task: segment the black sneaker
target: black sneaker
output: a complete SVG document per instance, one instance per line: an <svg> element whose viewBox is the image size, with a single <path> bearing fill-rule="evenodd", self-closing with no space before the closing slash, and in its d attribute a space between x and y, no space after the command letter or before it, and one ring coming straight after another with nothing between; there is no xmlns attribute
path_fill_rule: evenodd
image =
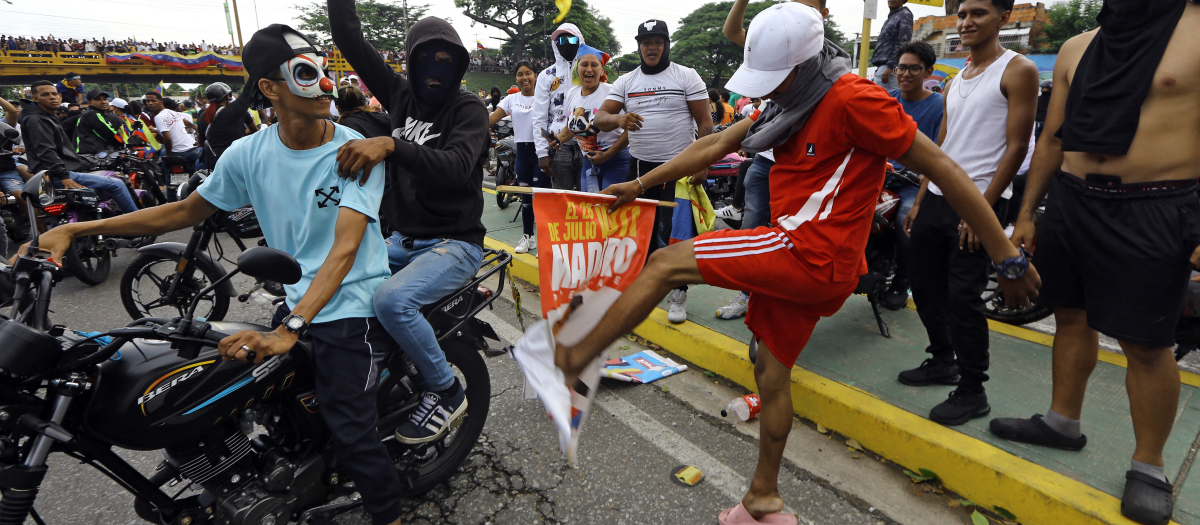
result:
<svg viewBox="0 0 1200 525"><path fill-rule="evenodd" d="M894 283L887 291L884 297L883 306L888 309L894 311L898 311L906 307L909 295L907 285L898 286Z"/></svg>
<svg viewBox="0 0 1200 525"><path fill-rule="evenodd" d="M954 365L943 365L938 363L932 358L928 358L917 368L904 371L899 374L898 379L901 383L911 386L925 386L938 384L951 385L957 385L959 380L958 366Z"/></svg>
<svg viewBox="0 0 1200 525"><path fill-rule="evenodd" d="M468 404L457 378L456 377L453 386L449 389L440 392L428 391L423 394L421 402L411 414L409 420L396 429L395 436L399 442L410 445L430 442L441 438L464 415Z"/></svg>
<svg viewBox="0 0 1200 525"><path fill-rule="evenodd" d="M977 394L966 391L960 387L950 393L946 401L934 407L930 413L930 420L948 426L960 425L974 418L985 416L990 413L990 406L987 401L986 394Z"/></svg>

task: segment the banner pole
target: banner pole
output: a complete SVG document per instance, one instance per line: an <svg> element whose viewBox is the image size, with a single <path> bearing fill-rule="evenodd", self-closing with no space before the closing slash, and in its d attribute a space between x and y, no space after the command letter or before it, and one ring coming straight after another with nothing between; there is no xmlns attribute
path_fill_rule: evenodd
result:
<svg viewBox="0 0 1200 525"><path fill-rule="evenodd" d="M502 185L498 185L495 189L497 192L519 194L533 194L534 192L532 187ZM678 207L678 204L674 202L664 201L658 201L657 207ZM609 195L594 194L583 192L569 192L572 193L581 193L589 195L612 198L616 198Z"/></svg>

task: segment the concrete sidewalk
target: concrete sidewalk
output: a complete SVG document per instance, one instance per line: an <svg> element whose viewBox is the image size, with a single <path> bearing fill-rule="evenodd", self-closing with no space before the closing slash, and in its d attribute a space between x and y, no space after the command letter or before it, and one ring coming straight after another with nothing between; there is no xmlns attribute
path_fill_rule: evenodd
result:
<svg viewBox="0 0 1200 525"><path fill-rule="evenodd" d="M1134 443L1124 382L1124 356L1101 351L1101 360L1089 384L1082 425L1090 444L1081 452L1070 452L1016 444L995 438L986 428L991 417L1025 417L1048 410L1051 389L1050 336L1015 327L993 324L988 392L993 414L950 429L926 420L929 409L945 399L952 387L910 388L895 381L897 372L921 364L927 339L915 311L883 312L893 338L881 337L866 299L855 295L834 317L822 319L792 374L795 413L855 439L868 448L911 469L926 468L938 473L948 488L984 505L1005 507L1026 524L1131 523L1119 514L1119 500ZM635 333L704 368L754 389L752 368L745 353L750 334L742 322L715 319L714 311L728 302L736 292L699 285L688 290L689 323L671 325L660 308ZM1168 477L1176 484L1176 522L1200 525L1200 474L1187 475L1200 443L1200 375L1182 372L1184 382L1174 430L1165 450ZM491 193L485 195L484 219L491 247L511 249L521 237L521 220L512 221L517 205L499 210ZM535 256L517 256L514 273L527 281L538 283Z"/></svg>

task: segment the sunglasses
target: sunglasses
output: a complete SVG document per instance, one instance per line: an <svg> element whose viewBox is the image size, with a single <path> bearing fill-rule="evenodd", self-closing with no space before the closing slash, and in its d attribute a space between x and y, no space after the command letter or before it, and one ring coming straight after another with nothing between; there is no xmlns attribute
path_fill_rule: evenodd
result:
<svg viewBox="0 0 1200 525"><path fill-rule="evenodd" d="M573 45L579 43L579 38L575 36L559 36L557 39L557 43L560 45Z"/></svg>

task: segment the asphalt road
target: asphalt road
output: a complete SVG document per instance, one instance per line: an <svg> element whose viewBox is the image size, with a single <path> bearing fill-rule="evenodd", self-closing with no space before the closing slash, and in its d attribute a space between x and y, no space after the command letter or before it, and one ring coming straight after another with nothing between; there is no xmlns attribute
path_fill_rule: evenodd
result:
<svg viewBox="0 0 1200 525"><path fill-rule="evenodd" d="M679 524L714 523L720 510L736 505L746 488L757 457L757 442L749 432L715 416L716 410L699 409L656 385L634 385L605 381L583 435L580 468L569 468L559 452L556 437L539 401L522 399L522 375L513 360L503 357L489 360L493 389L490 412L481 441L457 474L428 493L404 498L404 524L494 524L568 523L589 524ZM132 509L132 496L96 471L65 456L54 455L36 507L49 524L143 524ZM881 524L897 522L859 496L874 492L874 488L833 483L787 461L781 476L781 493L802 524ZM134 255L125 250L114 261L112 274L106 282L91 288L69 277L57 286L52 304L54 321L79 330L100 330L123 326L129 321L120 304L118 289L121 274ZM520 332L512 303L503 298L482 317L493 324L510 345ZM265 323L273 309L264 299L233 304L226 319ZM708 478L695 487L686 488L669 480L673 467L688 464L700 467ZM140 471L149 474L162 458L160 452L119 452ZM907 493L904 477L877 464L866 479L881 479ZM697 371L664 380L675 391L687 391L687 382L709 384ZM797 424L792 440L827 437ZM369 519L359 511L339 518L342 524L369 524ZM965 516L935 517L922 523L965 523ZM159 239L186 243L186 233L176 232ZM737 393L716 392L716 403L723 404ZM536 306L536 296L526 295L526 307ZM237 284L239 291L249 287L243 278ZM845 449L834 443L825 450Z"/></svg>

